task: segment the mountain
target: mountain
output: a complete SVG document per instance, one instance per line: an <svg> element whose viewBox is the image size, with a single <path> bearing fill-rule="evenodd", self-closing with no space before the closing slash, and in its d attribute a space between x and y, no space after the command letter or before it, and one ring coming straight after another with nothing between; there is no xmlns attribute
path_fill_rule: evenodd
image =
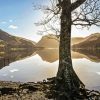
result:
<svg viewBox="0 0 100 100"><path fill-rule="evenodd" d="M82 41L78 43L73 45L72 48L87 48L85 49L94 48L100 48L100 33L93 33L95 34L91 34L90 36L85 37Z"/></svg>
<svg viewBox="0 0 100 100"><path fill-rule="evenodd" d="M4 49L10 50L8 49L12 50L10 49L15 50L17 50L15 48L19 49L23 49L21 48L26 49L26 48L29 49L36 47L35 46L35 42L29 41L31 40L25 39L20 37L14 36L11 35L6 32L5 32L2 30L0 30L0 52L3 48Z"/></svg>
<svg viewBox="0 0 100 100"><path fill-rule="evenodd" d="M36 46L39 47L52 48L58 48L59 43L59 39L54 35L52 34L47 35L43 36L39 42L38 42Z"/></svg>
<svg viewBox="0 0 100 100"><path fill-rule="evenodd" d="M73 45L79 43L85 39L82 37L73 37L71 40L71 44Z"/></svg>
<svg viewBox="0 0 100 100"><path fill-rule="evenodd" d="M43 36L39 42L38 42L36 46L39 47L52 48L58 48L59 44L59 38L56 37L58 36L51 34ZM76 44L82 41L84 38L80 37L75 37L71 39L72 46L74 44Z"/></svg>

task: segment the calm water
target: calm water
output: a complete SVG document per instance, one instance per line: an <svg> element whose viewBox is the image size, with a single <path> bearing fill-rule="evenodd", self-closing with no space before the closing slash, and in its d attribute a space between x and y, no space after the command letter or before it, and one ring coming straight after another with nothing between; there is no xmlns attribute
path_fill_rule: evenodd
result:
<svg viewBox="0 0 100 100"><path fill-rule="evenodd" d="M44 49L35 51L27 52L14 52L7 54L0 54L0 80L13 81L31 82L32 81L36 82L37 81L41 81L49 77L53 77L56 75L58 68L58 49ZM99 50L74 50L73 52L72 50L73 65L75 70L79 77L83 82L86 86L87 87L93 89L100 89L100 57Z"/></svg>

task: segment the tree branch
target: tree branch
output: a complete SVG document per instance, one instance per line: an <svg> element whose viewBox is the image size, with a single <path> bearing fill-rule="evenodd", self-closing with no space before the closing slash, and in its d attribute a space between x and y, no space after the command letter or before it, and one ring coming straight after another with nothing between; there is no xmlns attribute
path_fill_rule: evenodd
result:
<svg viewBox="0 0 100 100"><path fill-rule="evenodd" d="M77 1L71 4L71 11L75 10L77 8L87 0L77 0Z"/></svg>

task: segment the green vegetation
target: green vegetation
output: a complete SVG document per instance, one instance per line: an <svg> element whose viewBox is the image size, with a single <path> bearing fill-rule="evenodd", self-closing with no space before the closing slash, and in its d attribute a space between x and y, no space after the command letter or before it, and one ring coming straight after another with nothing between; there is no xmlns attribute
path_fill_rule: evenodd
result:
<svg viewBox="0 0 100 100"><path fill-rule="evenodd" d="M26 48L11 48L11 51L19 51L26 50Z"/></svg>

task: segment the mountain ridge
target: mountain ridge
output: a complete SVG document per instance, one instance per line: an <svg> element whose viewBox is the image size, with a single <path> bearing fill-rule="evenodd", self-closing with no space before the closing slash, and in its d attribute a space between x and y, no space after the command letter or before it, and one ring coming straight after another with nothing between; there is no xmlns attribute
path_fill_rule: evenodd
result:
<svg viewBox="0 0 100 100"><path fill-rule="evenodd" d="M32 41L27 39L15 36L11 35L8 33L0 29L0 51L3 50L5 51L5 49L10 50L12 48L25 48L23 49L27 48L26 49L30 48L34 48L35 46L35 42Z"/></svg>
<svg viewBox="0 0 100 100"><path fill-rule="evenodd" d="M86 37L80 42L76 44L75 44L71 47L76 48L100 48L100 33L96 33L92 34Z"/></svg>
<svg viewBox="0 0 100 100"><path fill-rule="evenodd" d="M59 42L59 37L55 35L51 34L43 36L37 44L36 46L39 47L52 48L58 48ZM78 43L84 39L83 37L76 37L71 39L71 43L74 44Z"/></svg>
<svg viewBox="0 0 100 100"><path fill-rule="evenodd" d="M83 45L85 45L86 44L86 48L89 44L90 47L94 47L92 46L93 44L94 46L97 45L97 47L100 47L100 33L95 33L88 36L84 37L72 37L71 39L71 43L72 47L76 47L75 48L80 46L77 46L81 43L83 43ZM38 47L51 48L58 48L59 44L59 39L60 38L56 37L56 35L48 34L50 35L47 35L43 36L39 42L38 42L36 46ZM95 40L95 44L94 42ZM92 45L90 44L92 43ZM85 47L85 46L82 46L84 47Z"/></svg>

